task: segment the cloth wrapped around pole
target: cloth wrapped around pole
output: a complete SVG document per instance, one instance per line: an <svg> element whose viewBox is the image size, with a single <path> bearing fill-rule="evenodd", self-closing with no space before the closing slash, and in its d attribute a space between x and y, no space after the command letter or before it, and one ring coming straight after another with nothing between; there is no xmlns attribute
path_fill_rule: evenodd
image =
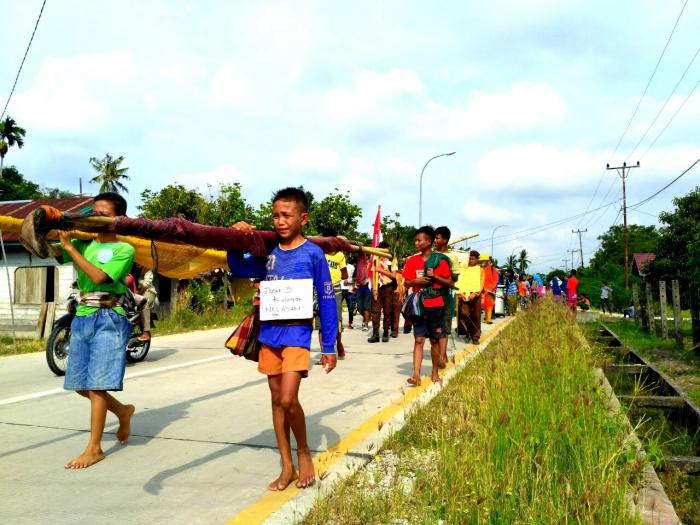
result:
<svg viewBox="0 0 700 525"><path fill-rule="evenodd" d="M194 271L205 266L216 267L225 267L225 251L229 249L240 250L262 258L280 241L275 231L257 231L247 234L232 228L202 225L178 218L151 220L142 218L89 216L74 214L64 214L54 208L42 206L29 214L21 224L19 240L30 253L43 258L50 257L47 236L51 230L79 230L83 234L110 231L122 236L120 240L150 251L152 264L144 265L166 275L167 266L159 263L164 260L176 259L179 267L190 258L204 256L217 265L195 264L187 273L192 276ZM371 252L383 256L388 256L388 251L360 246L340 237L309 237L310 241L316 244L327 253L360 251ZM184 278L183 272L169 274Z"/></svg>

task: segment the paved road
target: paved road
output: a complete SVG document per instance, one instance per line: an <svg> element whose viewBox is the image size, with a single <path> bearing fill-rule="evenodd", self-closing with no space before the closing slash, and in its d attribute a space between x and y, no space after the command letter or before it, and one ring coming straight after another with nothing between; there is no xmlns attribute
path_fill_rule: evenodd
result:
<svg viewBox="0 0 700 525"><path fill-rule="evenodd" d="M127 367L125 390L117 396L124 402L136 404L132 438L127 446L120 446L115 440L116 421L109 414L103 446L107 459L84 471L64 471L63 464L83 450L89 425L89 404L78 395L61 391L62 379L52 376L41 353L0 359L0 511L3 523L21 524L66 523L76 524L145 523L223 523L263 495L267 483L278 475L279 462L272 428L266 379L257 372L253 363L230 356L221 344L230 331L226 329L155 338L147 361ZM402 335L389 343L367 344L367 334L356 329L344 332L348 357L328 376L316 365L302 385L301 400L306 412L310 444L315 452L323 451L384 406L400 396L411 367L412 335ZM429 373L428 354L423 373ZM457 342L458 351L466 344Z"/></svg>

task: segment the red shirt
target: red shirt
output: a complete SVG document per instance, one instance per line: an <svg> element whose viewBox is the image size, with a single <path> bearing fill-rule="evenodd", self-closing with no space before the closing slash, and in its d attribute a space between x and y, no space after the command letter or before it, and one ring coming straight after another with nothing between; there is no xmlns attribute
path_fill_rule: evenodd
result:
<svg viewBox="0 0 700 525"><path fill-rule="evenodd" d="M568 279L567 286L567 294L570 296L576 296L577 294L577 287L579 283L578 279L577 278L572 276Z"/></svg>
<svg viewBox="0 0 700 525"><path fill-rule="evenodd" d="M421 253L410 257L407 261L402 274L404 279L411 280L416 279L418 270L425 272L425 262ZM450 278L451 274L449 266L444 258L435 269L433 274L445 278ZM444 301L442 295L436 297L423 299L425 308L432 308L444 306ZM435 289L443 288L441 284L434 282L432 286ZM423 288L420 286L413 286L413 291L416 292Z"/></svg>

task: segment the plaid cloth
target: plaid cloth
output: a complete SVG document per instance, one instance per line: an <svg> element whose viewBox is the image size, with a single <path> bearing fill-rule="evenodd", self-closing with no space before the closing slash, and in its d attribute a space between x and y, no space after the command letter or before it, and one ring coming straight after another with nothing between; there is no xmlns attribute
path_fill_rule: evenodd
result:
<svg viewBox="0 0 700 525"><path fill-rule="evenodd" d="M259 313L257 309L243 319L243 320L225 342L225 346L230 350L233 355L240 356L253 361L257 362L261 345L258 340L260 326Z"/></svg>

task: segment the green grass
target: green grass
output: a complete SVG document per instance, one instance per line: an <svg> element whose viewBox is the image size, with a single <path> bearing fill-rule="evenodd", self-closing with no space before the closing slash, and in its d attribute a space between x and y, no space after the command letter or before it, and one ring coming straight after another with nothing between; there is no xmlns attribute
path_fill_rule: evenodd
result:
<svg viewBox="0 0 700 525"><path fill-rule="evenodd" d="M612 415L592 378L593 356L590 348L583 342L579 329L562 306L543 300L518 317L487 349L449 383L431 402L415 411L402 431L392 437L379 457L380 466L385 455L402 459L397 467L383 473L394 478L385 490L378 490L377 475L382 476L382 468L356 474L334 489L333 496L320 501L302 523L313 524L435 523L442 519L445 523L638 523L637 517L629 515L624 495L642 467L624 443L625 430L620 415Z"/></svg>
<svg viewBox="0 0 700 525"><path fill-rule="evenodd" d="M5 356L44 351L46 341L43 339L17 339L17 345L14 344L12 337L2 336L0 339L0 356Z"/></svg>
<svg viewBox="0 0 700 525"><path fill-rule="evenodd" d="M173 334L197 330L225 327L230 327L233 329L251 310L250 302L243 301L225 311L220 306L205 308L198 312L188 308L181 307L176 309L168 316L164 320L156 321L156 325L153 331L153 336Z"/></svg>

